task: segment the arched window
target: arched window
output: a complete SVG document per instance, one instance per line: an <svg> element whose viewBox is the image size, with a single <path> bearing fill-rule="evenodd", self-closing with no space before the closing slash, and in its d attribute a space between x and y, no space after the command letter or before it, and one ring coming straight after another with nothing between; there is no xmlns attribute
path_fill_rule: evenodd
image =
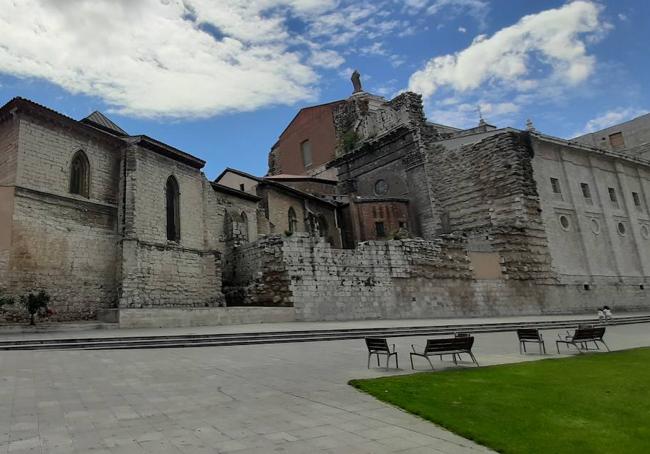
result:
<svg viewBox="0 0 650 454"><path fill-rule="evenodd" d="M81 149L74 154L71 164L70 177L70 193L80 195L87 198L89 197L89 162L85 153Z"/></svg>
<svg viewBox="0 0 650 454"><path fill-rule="evenodd" d="M292 206L291 208L290 206L288 213L288 223L289 233L293 233L297 232L298 224L297 217L295 211Z"/></svg>
<svg viewBox="0 0 650 454"><path fill-rule="evenodd" d="M248 241L249 239L249 229L248 218L245 212L241 211L241 237L243 241Z"/></svg>
<svg viewBox="0 0 650 454"><path fill-rule="evenodd" d="M319 231L319 235L329 240L329 229L328 224L326 219L324 215L319 215L317 220L318 224Z"/></svg>
<svg viewBox="0 0 650 454"><path fill-rule="evenodd" d="M167 180L166 187L166 222L167 240L172 241L179 241L180 237L180 219L179 212L180 214L179 197L179 187L177 181L174 176L170 176Z"/></svg>

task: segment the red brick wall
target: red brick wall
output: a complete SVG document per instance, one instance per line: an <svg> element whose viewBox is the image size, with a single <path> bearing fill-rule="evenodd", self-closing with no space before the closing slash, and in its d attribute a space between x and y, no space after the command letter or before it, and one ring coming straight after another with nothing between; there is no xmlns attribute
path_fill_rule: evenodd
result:
<svg viewBox="0 0 650 454"><path fill-rule="evenodd" d="M337 102L302 110L280 137L274 150L277 162L276 174L282 173L286 174L305 175L307 171L304 166L301 151L301 143L308 139L311 143L312 163L309 169L315 168L333 159L336 145L335 132L333 120L333 109L337 106Z"/></svg>
<svg viewBox="0 0 650 454"><path fill-rule="evenodd" d="M358 216L360 238L357 239L360 241L383 239L388 238L400 228L400 221L408 231L409 228L408 223L408 206L407 202L395 201L385 201L383 202L371 202L359 203L356 205ZM378 237L376 230L376 223L383 222L385 235L384 237Z"/></svg>

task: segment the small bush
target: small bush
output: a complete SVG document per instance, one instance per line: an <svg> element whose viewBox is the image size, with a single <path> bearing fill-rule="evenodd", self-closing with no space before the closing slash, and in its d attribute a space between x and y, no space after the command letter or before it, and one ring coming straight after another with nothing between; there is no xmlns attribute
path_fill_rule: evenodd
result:
<svg viewBox="0 0 650 454"><path fill-rule="evenodd" d="M36 294L32 292L25 296L21 296L21 301L28 311L30 318L30 325L35 325L35 318L36 314L43 316L48 316L52 312L48 310L48 305L50 301L50 296L45 291L41 290Z"/></svg>

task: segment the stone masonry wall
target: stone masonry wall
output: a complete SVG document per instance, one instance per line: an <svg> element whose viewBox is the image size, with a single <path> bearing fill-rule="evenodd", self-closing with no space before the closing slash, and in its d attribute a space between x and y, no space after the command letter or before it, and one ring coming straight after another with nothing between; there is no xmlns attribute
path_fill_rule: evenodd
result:
<svg viewBox="0 0 650 454"><path fill-rule="evenodd" d="M509 132L489 137L476 144L453 149L434 146L426 155L425 167L430 193L434 195L434 206L439 218L440 232L459 232L468 238L468 249L475 251L499 253L502 273L510 279L552 279L546 235L540 214L541 209L532 167L532 150L525 134Z"/></svg>
<svg viewBox="0 0 650 454"><path fill-rule="evenodd" d="M11 239L14 197L14 188L17 163L18 121L14 119L10 119L0 123L0 292L8 286L6 274L9 260L9 256L11 245Z"/></svg>
<svg viewBox="0 0 650 454"><path fill-rule="evenodd" d="M13 123L17 127L12 136L17 142L17 153L10 246L4 280L7 293L15 297L44 289L51 297L50 305L56 312L55 320L93 319L98 309L113 307L117 299L116 271L117 263L117 208L116 201L119 158L112 143L102 140L91 133L85 134L36 117L19 116ZM81 149L87 154L90 165L89 199L69 193L70 162L74 153ZM16 308L0 317L14 322L17 317L25 317L24 313Z"/></svg>
<svg viewBox="0 0 650 454"><path fill-rule="evenodd" d="M126 152L124 219L122 253L120 307L125 308L158 307L203 307L220 305L223 301L221 290L221 254L214 241L207 241L204 191L212 191L199 170L141 147L130 147ZM168 241L166 235L166 208L165 189L167 180L173 174L179 185L180 241Z"/></svg>
<svg viewBox="0 0 650 454"><path fill-rule="evenodd" d="M297 320L335 320L495 316L593 312L596 307L607 304L619 310L648 310L650 305L641 289L610 286L597 293L584 290L581 286L548 284L513 279L473 280L471 265L465 249L465 241L453 236L447 236L437 241L409 240L364 243L355 250L332 249L329 245L303 234L297 234L290 237L270 236L249 244L240 251L242 261L236 270L249 304L256 305L256 299L262 295L282 294L282 302L290 302L294 306Z"/></svg>
<svg viewBox="0 0 650 454"><path fill-rule="evenodd" d="M256 241L241 245L232 249L230 253L225 258L223 265L223 291L225 295L227 306L291 306L290 291L289 286L290 282L286 266L283 259L283 238L279 235L272 235L263 237ZM304 234L297 233L293 236Z"/></svg>

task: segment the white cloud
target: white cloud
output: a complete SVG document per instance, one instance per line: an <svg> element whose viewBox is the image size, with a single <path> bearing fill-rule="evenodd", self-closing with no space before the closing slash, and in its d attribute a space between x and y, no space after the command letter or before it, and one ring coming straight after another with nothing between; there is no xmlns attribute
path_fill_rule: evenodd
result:
<svg viewBox="0 0 650 454"><path fill-rule="evenodd" d="M0 71L20 77L42 78L61 86L70 92L98 96L121 112L142 116L205 116L231 110L248 110L272 103L291 103L314 96L313 82L317 79L316 73L282 42L288 35L277 14L262 15L262 5L294 8L301 13L316 8L317 1L267 0L254 5L243 1L213 2L206 0L96 0L92 1L52 0L0 0Z"/></svg>
<svg viewBox="0 0 650 454"><path fill-rule="evenodd" d="M537 87L539 80L533 78L531 69L536 66L532 62L550 67L550 79L563 84L575 85L583 81L593 72L596 57L588 55L582 37L601 34L610 27L599 19L600 7L589 1L576 1L560 7L524 17L515 24L499 31L490 37L478 35L469 47L455 54L450 54L433 58L423 68L411 75L408 88L430 98L440 87L447 87L460 92L476 89L487 82L500 83L523 90Z"/></svg>
<svg viewBox="0 0 650 454"><path fill-rule="evenodd" d="M488 0L405 0L404 5L406 10L413 14L444 15L448 19L464 14L474 17L481 27L485 26L486 19L490 9Z"/></svg>
<svg viewBox="0 0 650 454"><path fill-rule="evenodd" d="M460 26L459 28L458 26L458 31L461 33L466 33L467 31L468 30L464 27Z"/></svg>
<svg viewBox="0 0 650 454"><path fill-rule="evenodd" d="M635 108L626 108L620 107L606 112L588 121L582 131L574 133L572 137L575 137L597 131L618 124L647 113L647 110Z"/></svg>
<svg viewBox="0 0 650 454"><path fill-rule="evenodd" d="M434 109L427 112L428 118L433 122L461 128L468 128L477 126L479 122L479 106L481 114L486 121L491 124L502 125L510 123L513 119L511 115L519 112L520 108L517 104L510 102L499 102L479 101L475 104L465 102L461 102L456 98L447 98L436 105Z"/></svg>
<svg viewBox="0 0 650 454"><path fill-rule="evenodd" d="M312 50L309 62L311 65L326 68L337 68L343 64L345 60L338 52L331 50Z"/></svg>

